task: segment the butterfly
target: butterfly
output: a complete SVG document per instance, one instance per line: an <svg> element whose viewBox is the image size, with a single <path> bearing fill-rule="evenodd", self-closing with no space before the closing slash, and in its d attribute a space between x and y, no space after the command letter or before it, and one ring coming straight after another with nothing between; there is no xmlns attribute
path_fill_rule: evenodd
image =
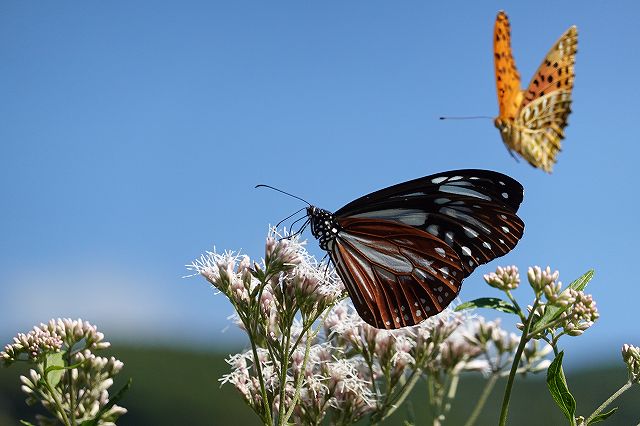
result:
<svg viewBox="0 0 640 426"><path fill-rule="evenodd" d="M417 324L429 317L439 313L450 304L459 293L463 279L470 275L476 267L504 255L514 248L523 235L524 224L516 213L523 199L523 187L515 180L501 173L485 170L456 170L419 178L380 190L352 201L334 213L311 205L306 208L307 218L303 229L310 223L312 235L317 239L321 248L327 252L346 288L361 318L375 328L394 329Z"/></svg>
<svg viewBox="0 0 640 426"><path fill-rule="evenodd" d="M499 108L499 115L494 121L509 152L513 156L512 150L517 152L533 166L551 173L557 155L561 148L561 142L570 112L572 91L574 82L574 66L577 49L577 28L573 25L562 35L547 54L532 79L526 91L520 89L520 79L511 50L511 38L510 25L506 12L500 11L497 16L494 29L494 60Z"/></svg>

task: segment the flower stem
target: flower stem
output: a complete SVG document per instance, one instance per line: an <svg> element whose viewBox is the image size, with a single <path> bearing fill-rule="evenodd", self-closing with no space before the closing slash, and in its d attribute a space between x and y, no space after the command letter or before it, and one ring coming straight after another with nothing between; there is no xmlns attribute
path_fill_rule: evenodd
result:
<svg viewBox="0 0 640 426"><path fill-rule="evenodd" d="M61 403L55 390L51 386L47 378L46 369L42 372L42 380L52 397L55 403L56 408L62 418L64 424L70 426L72 425L69 420L64 409L63 408Z"/></svg>
<svg viewBox="0 0 640 426"><path fill-rule="evenodd" d="M621 388L612 395L605 401L587 418L586 423L587 425L591 421L616 399L633 385L633 382L630 380L624 384Z"/></svg>
<svg viewBox="0 0 640 426"><path fill-rule="evenodd" d="M76 396L74 386L74 382L72 372L73 374L73 369L69 369L65 372L68 376L68 381L70 400L70 404L71 424L75 426L76 424ZM66 354L67 356L67 366L72 366L72 352L73 344L68 349Z"/></svg>
<svg viewBox="0 0 640 426"><path fill-rule="evenodd" d="M483 408L496 383L499 376L498 374L492 374L490 378L488 379L480 396L470 416L464 426L473 426L482 411Z"/></svg>
<svg viewBox="0 0 640 426"><path fill-rule="evenodd" d="M519 344L515 353L510 372L504 394L501 411L499 423L500 426L505 426L507 419L509 402L515 377L521 357L527 342L528 332L534 317L535 312L539 302L539 297L536 298L529 316L525 322Z"/></svg>
<svg viewBox="0 0 640 426"><path fill-rule="evenodd" d="M393 399L391 404L391 408L380 418L379 422L383 421L393 414L399 406L401 406L404 401L411 391L417 382L421 375L422 370L420 368L416 368L411 375L401 390Z"/></svg>
<svg viewBox="0 0 640 426"><path fill-rule="evenodd" d="M515 298L512 294L510 290L505 290L505 292L507 296L512 303L515 308L516 308L517 312L518 315L523 323L526 319L520 307Z"/></svg>
<svg viewBox="0 0 640 426"><path fill-rule="evenodd" d="M445 404L443 410L443 415L446 417L451 408L454 399L457 392L457 388L459 381L459 374L451 372L452 378L450 382L448 390L445 399Z"/></svg>
<svg viewBox="0 0 640 426"><path fill-rule="evenodd" d="M281 352L282 356L280 362L281 371L280 378L280 396L278 414L278 426L283 426L284 425L286 409L285 403L287 379L287 374L289 363L289 348L291 336L291 324L289 321L284 338L285 343L282 351Z"/></svg>
<svg viewBox="0 0 640 426"><path fill-rule="evenodd" d="M310 331L306 341L304 358L296 384L295 393L290 406L285 415L283 424L286 424L291 416L297 404L299 398L303 380L305 373L309 355L310 351L311 343L313 339L319 331L321 325L318 325L318 329L314 332ZM315 307L314 309L314 316L315 314Z"/></svg>

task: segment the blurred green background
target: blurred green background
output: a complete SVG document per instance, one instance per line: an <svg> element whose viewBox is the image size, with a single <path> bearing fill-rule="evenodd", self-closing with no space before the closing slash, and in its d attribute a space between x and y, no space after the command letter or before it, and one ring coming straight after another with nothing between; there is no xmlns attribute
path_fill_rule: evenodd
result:
<svg viewBox="0 0 640 426"><path fill-rule="evenodd" d="M125 363L119 382L113 386L114 391L129 377L133 377L133 385L121 404L130 411L119 420L118 425L196 425L261 424L251 410L245 406L236 390L231 385L219 386L218 378L229 370L224 360L226 353L182 351L164 348L123 346L117 344L112 347L112 353ZM517 378L510 408L510 425L566 425L564 417L556 407L547 390L543 375ZM578 414L589 414L626 381L626 369L621 360L605 365L566 372L569 385L578 402ZM19 375L27 370L20 364L0 369L0 425L16 425L19 419L32 419L37 407L27 407L19 387ZM464 423L481 391L483 380L480 375L470 374L463 377L449 420L444 424L459 425ZM419 384L406 404L384 424L399 425L407 418L414 415L417 424L425 424L428 418L426 388L424 383ZM621 408L605 425L636 425L640 419L640 389L636 386L621 397L614 405ZM477 425L492 425L497 423L504 381L497 384Z"/></svg>

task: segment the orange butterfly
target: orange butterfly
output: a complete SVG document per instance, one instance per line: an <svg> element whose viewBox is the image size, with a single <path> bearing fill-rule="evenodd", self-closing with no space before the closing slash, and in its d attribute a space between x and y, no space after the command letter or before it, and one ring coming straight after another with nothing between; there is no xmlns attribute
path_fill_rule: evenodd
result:
<svg viewBox="0 0 640 426"><path fill-rule="evenodd" d="M510 39L510 25L505 11L500 11L497 16L494 29L494 57L497 91L499 106L499 115L494 121L509 152L513 156L512 150L517 152L533 166L550 173L560 148L560 142L564 137L564 129L567 125L567 118L571 111L571 96L574 80L574 66L577 49L577 29L574 25L564 33L547 54L542 63L534 75L527 89L521 90L520 78L512 55Z"/></svg>

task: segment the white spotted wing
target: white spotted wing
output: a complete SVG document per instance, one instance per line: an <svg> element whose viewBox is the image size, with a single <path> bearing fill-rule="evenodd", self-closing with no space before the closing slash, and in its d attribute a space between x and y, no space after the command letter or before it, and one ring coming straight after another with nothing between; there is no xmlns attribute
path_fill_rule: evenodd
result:
<svg viewBox="0 0 640 426"><path fill-rule="evenodd" d="M491 171L470 169L445 172L413 180L371 193L346 205L334 214L340 224L345 218L380 219L415 228L435 237L456 253L466 277L479 265L501 256L513 249L523 234L524 224L516 214L523 197L523 188L517 181L503 174Z"/></svg>

